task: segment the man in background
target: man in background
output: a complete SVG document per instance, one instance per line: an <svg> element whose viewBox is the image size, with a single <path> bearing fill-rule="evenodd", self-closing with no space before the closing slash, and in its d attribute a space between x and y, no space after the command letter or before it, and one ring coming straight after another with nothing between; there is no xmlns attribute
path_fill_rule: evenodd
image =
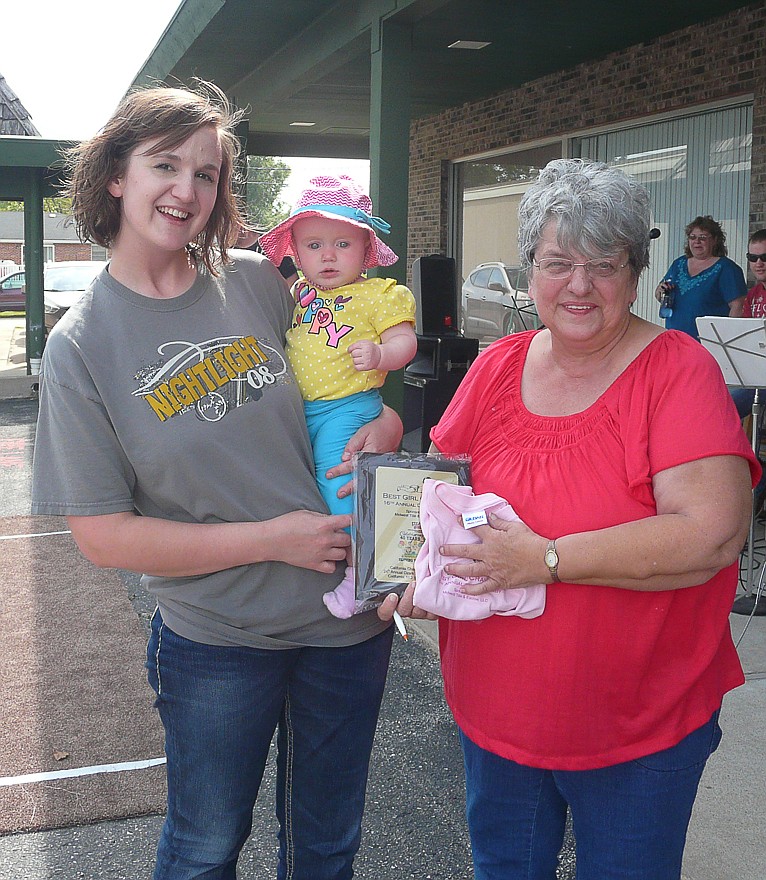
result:
<svg viewBox="0 0 766 880"><path fill-rule="evenodd" d="M743 317L752 318L766 318L766 227L752 234L748 242L747 260L750 269L757 283L748 290L743 309ZM766 616L766 595L760 597L754 612L755 594L748 594L738 597L735 601L732 609L735 613L746 614L754 613L757 616ZM743 419L751 413L756 389L746 388L734 388L731 392L740 415ZM766 496L766 472L755 490L754 506L756 515L761 520ZM766 405L766 386L759 389L759 401L762 406ZM762 417L759 436L763 429Z"/></svg>

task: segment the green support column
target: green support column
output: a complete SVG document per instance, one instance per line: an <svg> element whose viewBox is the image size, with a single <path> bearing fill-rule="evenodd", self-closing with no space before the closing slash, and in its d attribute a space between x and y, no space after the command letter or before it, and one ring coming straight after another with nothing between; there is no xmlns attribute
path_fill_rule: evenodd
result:
<svg viewBox="0 0 766 880"><path fill-rule="evenodd" d="M27 168L28 183L24 200L24 259L26 294L26 341L27 375L38 373L45 340L44 319L44 277L43 242L44 235L43 222L42 168Z"/></svg>
<svg viewBox="0 0 766 880"><path fill-rule="evenodd" d="M406 284L408 267L407 248L409 150L411 92L411 28L382 19L373 22L371 34L370 160L370 189L375 213L390 223L393 231L384 240L400 258L393 266L379 269L375 274L394 278ZM386 404L403 413L403 370L389 375L383 393Z"/></svg>

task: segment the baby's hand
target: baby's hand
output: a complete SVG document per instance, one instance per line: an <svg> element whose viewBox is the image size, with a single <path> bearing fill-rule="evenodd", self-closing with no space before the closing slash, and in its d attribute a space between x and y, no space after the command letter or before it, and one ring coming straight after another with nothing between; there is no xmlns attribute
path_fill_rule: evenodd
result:
<svg viewBox="0 0 766 880"><path fill-rule="evenodd" d="M361 340L351 344L347 349L352 358L354 366L357 371L367 371L375 369L379 364L381 360L381 353L379 345L369 340Z"/></svg>

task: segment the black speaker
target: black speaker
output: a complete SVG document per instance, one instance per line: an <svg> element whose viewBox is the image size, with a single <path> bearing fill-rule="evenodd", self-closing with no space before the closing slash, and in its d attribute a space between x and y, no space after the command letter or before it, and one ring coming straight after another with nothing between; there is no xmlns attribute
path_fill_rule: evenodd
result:
<svg viewBox="0 0 766 880"><path fill-rule="evenodd" d="M458 297L456 263L453 258L437 254L417 258L412 264L413 284L413 294L417 304L415 330L418 335L442 336L458 333Z"/></svg>
<svg viewBox="0 0 766 880"><path fill-rule="evenodd" d="M412 362L405 368L403 412L404 434L401 447L408 452L426 452L430 445L430 430L440 419L472 362L478 354L478 340L459 336L449 337L418 336L418 351Z"/></svg>

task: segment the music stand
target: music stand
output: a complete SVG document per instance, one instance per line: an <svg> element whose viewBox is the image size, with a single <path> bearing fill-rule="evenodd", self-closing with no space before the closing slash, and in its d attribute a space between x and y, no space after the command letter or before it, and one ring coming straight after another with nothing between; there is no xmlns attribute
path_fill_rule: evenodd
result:
<svg viewBox="0 0 766 880"><path fill-rule="evenodd" d="M766 320L759 318L737 318L704 316L696 319L700 342L713 355L720 367L727 386L755 389L752 411L751 441L754 454L758 459L760 424L762 403L759 397L759 388L766 387ZM752 592L754 564L755 493L754 490L749 531L746 580L746 595L750 596ZM758 601L758 597L754 597L753 611Z"/></svg>

